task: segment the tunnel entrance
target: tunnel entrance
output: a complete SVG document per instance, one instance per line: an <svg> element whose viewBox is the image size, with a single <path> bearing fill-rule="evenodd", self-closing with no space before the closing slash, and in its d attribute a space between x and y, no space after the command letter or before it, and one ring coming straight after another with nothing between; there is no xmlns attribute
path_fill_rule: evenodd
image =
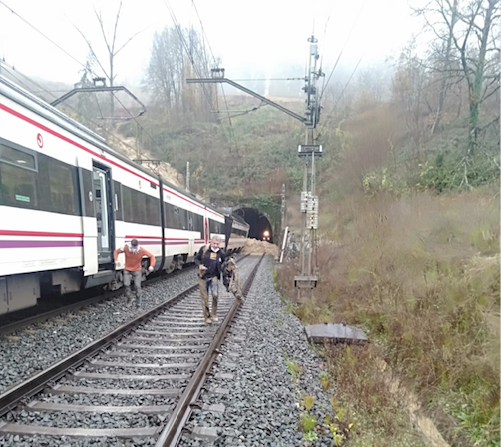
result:
<svg viewBox="0 0 501 447"><path fill-rule="evenodd" d="M233 211L233 214L242 217L250 226L249 234L249 238L254 238L260 240L266 240L273 244L273 235L272 226L268 218L258 210L254 208L240 208Z"/></svg>

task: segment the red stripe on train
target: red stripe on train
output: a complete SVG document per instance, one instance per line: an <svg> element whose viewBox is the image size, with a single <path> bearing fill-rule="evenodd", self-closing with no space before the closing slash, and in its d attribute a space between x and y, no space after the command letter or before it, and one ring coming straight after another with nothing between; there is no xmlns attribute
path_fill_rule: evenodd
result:
<svg viewBox="0 0 501 447"><path fill-rule="evenodd" d="M54 136L55 136L72 145L87 152L95 157L102 159L144 180L159 186L159 184L151 180L146 178L122 165L111 160L93 151L63 135L28 117L12 109L5 105L0 103L0 109L26 122L31 124L40 129L45 131ZM206 209L206 208L195 202L190 201L189 199L185 198L174 192L169 190L164 187L163 189L168 192L175 195L181 199L202 209ZM206 210L220 217L224 217L209 210Z"/></svg>

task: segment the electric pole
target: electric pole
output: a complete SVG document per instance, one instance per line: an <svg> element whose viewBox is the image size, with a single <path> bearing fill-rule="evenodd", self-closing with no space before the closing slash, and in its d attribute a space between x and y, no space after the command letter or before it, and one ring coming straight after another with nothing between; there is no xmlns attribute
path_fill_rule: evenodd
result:
<svg viewBox="0 0 501 447"><path fill-rule="evenodd" d="M315 157L320 157L322 153L322 146L313 144L315 140L315 130L320 118L320 107L316 83L319 78L324 75L316 66L319 58L317 40L313 35L308 39L309 45L308 71L304 90L307 95L305 112L307 119L305 133L305 145L298 145L298 155L304 159L303 189L301 193L300 209L302 214L301 245L300 257L301 273L293 278L299 295L301 289L312 289L316 286L318 278L314 273L315 267L312 263L312 257L315 247L316 231L318 227L318 197L315 190L316 177L315 172Z"/></svg>
<svg viewBox="0 0 501 447"><path fill-rule="evenodd" d="M225 77L225 70L221 68L211 69L211 78L187 79L186 83L226 83L250 95L298 120L306 126L305 137L305 145L298 145L298 155L304 159L303 189L301 193L301 203L300 207L302 215L301 246L301 272L293 278L299 295L302 289L312 289L316 287L318 278L314 273L317 267L313 265L313 252L315 245L316 230L318 229L318 197L316 191L315 159L322 155L322 145L314 145L315 137L315 130L320 118L320 108L317 84L317 80L325 75L317 66L319 58L317 40L313 35L308 39L309 47L308 72L304 79L306 84L303 89L307 95L305 115L304 117L280 105Z"/></svg>

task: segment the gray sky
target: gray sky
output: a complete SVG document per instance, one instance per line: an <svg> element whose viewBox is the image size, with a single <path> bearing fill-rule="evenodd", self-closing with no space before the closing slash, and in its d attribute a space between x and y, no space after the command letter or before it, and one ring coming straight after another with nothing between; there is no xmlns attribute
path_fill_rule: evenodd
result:
<svg viewBox="0 0 501 447"><path fill-rule="evenodd" d="M363 54L365 65L373 64L395 54L418 29L417 19L412 18L406 0L313 0L306 2L291 0L194 0L211 46L216 56L221 58L228 77L235 78L261 71L270 73L274 67L293 64L304 67L307 51L307 38L314 27L320 45L319 50L324 59L324 66L332 66L345 42L359 12L359 17L340 63L345 68L353 67ZM86 34L99 50L99 55L104 59L104 46L93 8L101 10L110 33L119 0L5 0L6 4L80 61L85 63L88 53L87 45L70 22L75 24ZM78 80L79 65L0 4L0 56L26 74L52 80L72 83ZM146 29L117 56L116 67L119 82L131 86L138 85L143 76L149 57L153 33L173 23L164 0L123 0L123 16L119 25L117 42L119 46L137 31ZM190 0L169 0L178 20L184 25L201 28ZM304 74L302 73L289 73L290 77Z"/></svg>

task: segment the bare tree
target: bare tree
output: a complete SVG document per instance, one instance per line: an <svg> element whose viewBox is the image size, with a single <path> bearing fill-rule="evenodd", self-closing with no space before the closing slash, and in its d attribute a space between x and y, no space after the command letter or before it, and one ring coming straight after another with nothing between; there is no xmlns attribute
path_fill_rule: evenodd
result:
<svg viewBox="0 0 501 447"><path fill-rule="evenodd" d="M405 49L404 49L397 62L392 87L393 99L400 109L400 114L406 126L408 132L414 140L415 145L414 149L419 148L424 132L425 123L423 118L433 111L427 101L427 91L426 87L429 82L429 76L427 71L417 56L415 52L414 44L412 43Z"/></svg>
<svg viewBox="0 0 501 447"><path fill-rule="evenodd" d="M427 25L439 39L445 40L448 44L445 48L446 57L445 66L441 68L444 73L461 73L465 80L468 88L469 112L469 134L468 155L473 153L477 145L480 126L479 122L481 105L484 101L497 92L500 86L499 59L499 0L437 0L432 0L427 6L416 11L424 18ZM439 96L439 107L443 107L443 98L441 105ZM454 57L459 66L453 64Z"/></svg>
<svg viewBox="0 0 501 447"><path fill-rule="evenodd" d="M155 103L160 104L165 111L169 111L174 108L179 109L180 94L183 84L183 67L184 61L183 52L183 48L175 30L171 28L166 28L162 31L154 34L152 50L149 64L147 68L143 85L151 91Z"/></svg>
<svg viewBox="0 0 501 447"><path fill-rule="evenodd" d="M140 30L127 39L120 47L117 43L117 33L122 11L122 0L120 0L113 28L112 37L108 36L105 23L101 13L94 9L95 14L101 30L103 39L108 53L108 62L101 61L98 57L90 40L77 26L74 26L86 42L89 48L92 58L97 64L105 75L110 86L114 86L114 81L116 77L115 68L115 58L134 38L144 30ZM114 112L114 95L112 91L110 94L110 109L112 116ZM107 70L104 65L109 65Z"/></svg>
<svg viewBox="0 0 501 447"><path fill-rule="evenodd" d="M178 120L185 120L189 117L213 120L212 108L216 94L215 86L211 85L186 84L184 79L196 77L210 77L209 61L200 35L193 29L166 28L161 32L155 34L149 63L143 82L143 86L152 92L155 103L163 108L165 113L174 113Z"/></svg>

